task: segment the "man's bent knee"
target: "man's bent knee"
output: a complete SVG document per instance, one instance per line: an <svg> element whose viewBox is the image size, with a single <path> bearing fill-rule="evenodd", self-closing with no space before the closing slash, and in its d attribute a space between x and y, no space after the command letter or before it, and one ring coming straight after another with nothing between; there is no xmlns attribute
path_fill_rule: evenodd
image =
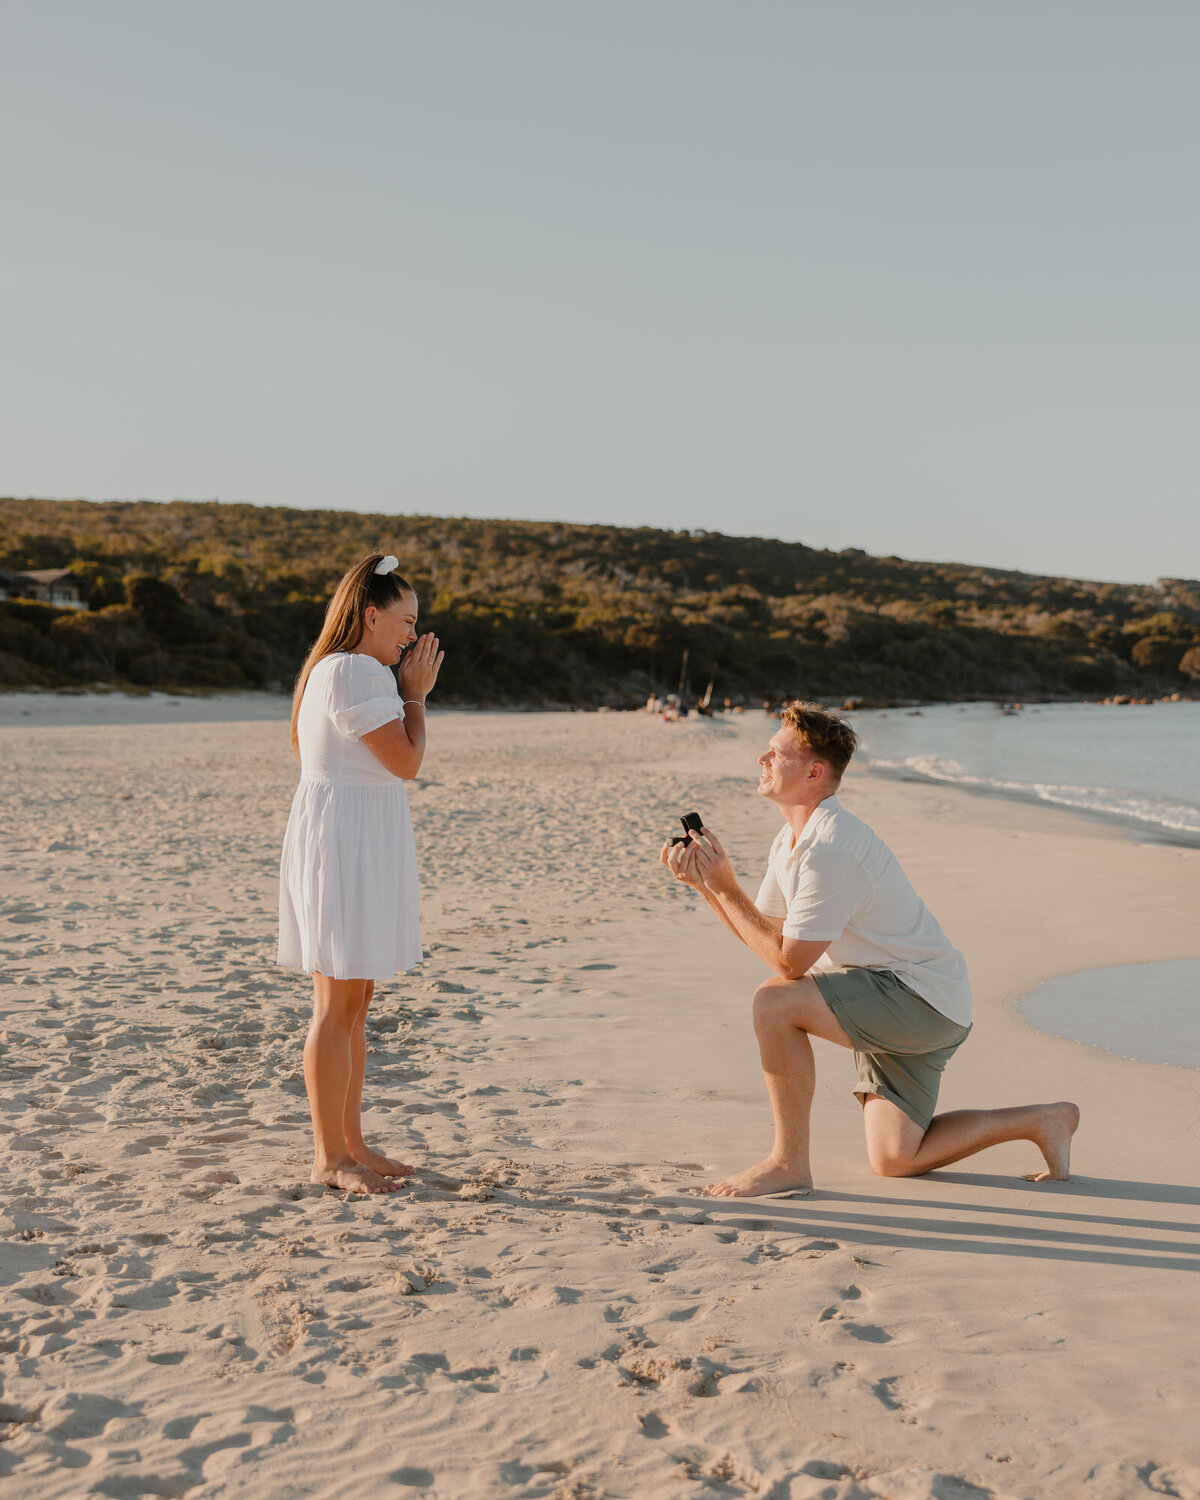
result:
<svg viewBox="0 0 1200 1500"><path fill-rule="evenodd" d="M782 1024L796 1025L794 1019L788 1020L787 1011L794 1003L794 982L777 978L763 982L756 990L753 999L753 1019L756 1032L764 1028L772 1029Z"/></svg>
<svg viewBox="0 0 1200 1500"><path fill-rule="evenodd" d="M875 1174L887 1177L903 1177L921 1175L923 1170L914 1165L927 1131L908 1116L894 1103L875 1093L864 1093L862 1097L868 1162Z"/></svg>
<svg viewBox="0 0 1200 1500"><path fill-rule="evenodd" d="M795 980L776 978L765 981L755 992L753 1010L755 1031L761 1040L786 1030L801 1031L849 1047L853 1044L828 1006L816 981L809 974Z"/></svg>
<svg viewBox="0 0 1200 1500"><path fill-rule="evenodd" d="M922 1175L922 1170L915 1165L915 1150L898 1143L884 1143L868 1140L867 1145L867 1154L869 1164L876 1175L893 1178Z"/></svg>
<svg viewBox="0 0 1200 1500"><path fill-rule="evenodd" d="M893 1178L919 1175L911 1158L888 1152L868 1152L869 1164L876 1175Z"/></svg>

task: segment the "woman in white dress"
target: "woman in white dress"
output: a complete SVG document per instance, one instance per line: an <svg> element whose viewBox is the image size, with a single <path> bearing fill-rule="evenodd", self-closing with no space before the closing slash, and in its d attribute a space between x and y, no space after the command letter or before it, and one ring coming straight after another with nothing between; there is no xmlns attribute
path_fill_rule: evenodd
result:
<svg viewBox="0 0 1200 1500"><path fill-rule="evenodd" d="M301 761L301 779L292 804L281 857L279 964L306 970L313 975L314 1005L304 1051L304 1071L315 1141L311 1181L352 1192L390 1192L415 1169L368 1147L362 1137L360 1116L366 1052L365 1019L376 982L421 962L416 857L405 783L416 775L425 750L425 698L436 682L443 656L436 636L415 634L418 604L415 592L396 571L397 558L373 553L344 575L328 607L323 628L296 680L291 739ZM400 694L391 670L403 655Z"/></svg>

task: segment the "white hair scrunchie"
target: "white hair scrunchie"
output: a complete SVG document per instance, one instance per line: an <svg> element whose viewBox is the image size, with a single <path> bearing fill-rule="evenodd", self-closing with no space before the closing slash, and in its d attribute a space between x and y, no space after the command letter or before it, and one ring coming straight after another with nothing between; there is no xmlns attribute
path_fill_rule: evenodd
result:
<svg viewBox="0 0 1200 1500"><path fill-rule="evenodd" d="M387 555L375 566L374 573L377 575L385 575L389 574L398 568L399 560L396 556L391 555Z"/></svg>

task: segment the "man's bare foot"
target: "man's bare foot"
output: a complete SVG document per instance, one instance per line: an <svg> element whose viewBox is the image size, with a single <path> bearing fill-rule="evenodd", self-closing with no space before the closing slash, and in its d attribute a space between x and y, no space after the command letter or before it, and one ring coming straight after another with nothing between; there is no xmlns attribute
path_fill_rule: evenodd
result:
<svg viewBox="0 0 1200 1500"><path fill-rule="evenodd" d="M706 1195L725 1197L753 1197L792 1191L798 1195L812 1191L811 1173L804 1169L778 1165L768 1160L703 1189Z"/></svg>
<svg viewBox="0 0 1200 1500"><path fill-rule="evenodd" d="M361 1150L356 1150L352 1153L357 1161L382 1177L391 1178L404 1177L414 1175L417 1170L414 1166L399 1161L364 1145Z"/></svg>
<svg viewBox="0 0 1200 1500"><path fill-rule="evenodd" d="M1033 1138L1046 1160L1047 1170L1025 1175L1025 1180L1036 1182L1069 1180L1070 1154L1072 1139L1080 1121L1080 1111L1074 1103L1062 1101L1044 1107L1044 1124L1039 1127Z"/></svg>
<svg viewBox="0 0 1200 1500"><path fill-rule="evenodd" d="M314 1165L309 1181L342 1191L364 1194L387 1194L396 1190L400 1185L354 1160L320 1168Z"/></svg>

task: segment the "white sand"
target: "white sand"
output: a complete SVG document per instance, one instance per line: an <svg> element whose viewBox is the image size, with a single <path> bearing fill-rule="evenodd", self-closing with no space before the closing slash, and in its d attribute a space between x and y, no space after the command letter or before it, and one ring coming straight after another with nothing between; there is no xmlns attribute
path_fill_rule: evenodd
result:
<svg viewBox="0 0 1200 1500"><path fill-rule="evenodd" d="M300 1067L307 982L272 968L278 849L295 774L280 720L242 723L210 699L209 722L41 724L39 711L0 731L5 887L0 916L4 1217L0 1477L9 1496L292 1496L719 1497L946 1500L1009 1496L1200 1496L1194 1417L1199 1399L1196 1072L1122 1060L1030 1029L1013 1003L1042 979L1078 968L1199 956L1200 851L1138 844L1068 814L852 776L844 799L886 837L972 965L978 1026L945 1078L944 1106L1074 1097L1084 1109L1072 1184L1032 1186L1017 1176L1038 1164L1031 1146L1004 1147L922 1180L879 1180L865 1166L850 1054L819 1043L814 1199L713 1203L687 1190L763 1154L770 1130L748 1015L759 965L656 867L658 844L676 812L697 807L724 836L748 886L757 881L776 816L751 790L764 719L668 726L632 716L433 714L427 770L413 791L429 956L423 969L381 989L370 1026L368 1135L422 1163L424 1178L390 1200L350 1200L306 1185L307 1117Z"/></svg>

